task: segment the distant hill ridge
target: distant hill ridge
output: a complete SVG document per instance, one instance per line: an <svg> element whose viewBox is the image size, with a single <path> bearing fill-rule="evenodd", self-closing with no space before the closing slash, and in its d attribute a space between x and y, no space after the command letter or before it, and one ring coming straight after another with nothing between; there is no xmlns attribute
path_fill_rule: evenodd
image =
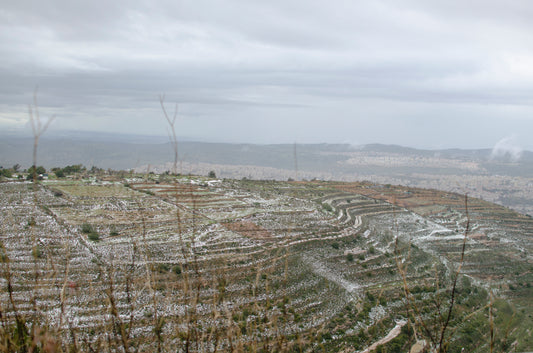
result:
<svg viewBox="0 0 533 353"><path fill-rule="evenodd" d="M464 193L510 207L522 213L533 214L533 152L521 151L520 158L516 160L516 151L500 151L495 155L491 149L464 150L460 149L424 150L394 145L372 144L357 146L346 144L277 144L263 145L180 141L178 145L179 159L178 172L207 175L212 169L219 177L287 180L292 179L315 179L346 181L368 180L379 183L412 186ZM172 169L173 150L167 138L160 137L80 133L45 136L41 139L38 151L38 164L50 168L83 163L87 167L95 166L106 169L165 172ZM10 167L18 163L25 169L31 165L33 141L30 137L5 136L0 139L0 166Z"/></svg>
<svg viewBox="0 0 533 353"><path fill-rule="evenodd" d="M524 168L528 171L533 171L529 165L533 163L533 152L523 151L518 161L513 161L508 157L492 158L492 149L456 149L426 150L396 145L372 144L357 146L346 144L272 144L224 143L185 141L179 141L179 159L191 163L198 162L220 164L243 164L294 169L294 153L296 148L297 164L312 169L330 165L347 159L347 153L365 152L370 153L387 153L396 155L441 158L462 159L467 158L482 163L504 163L506 167L515 167L511 170L503 171L503 173L521 173L517 169ZM63 166L70 164L81 163L88 166L93 165L104 168L127 169L149 164L154 165L165 163L173 159L173 153L167 138L148 136L81 133L77 134L57 134L50 137L45 136L41 139L39 149L39 162L46 167ZM17 163L27 166L31 165L33 141L32 137L8 136L0 137L0 164L7 166Z"/></svg>

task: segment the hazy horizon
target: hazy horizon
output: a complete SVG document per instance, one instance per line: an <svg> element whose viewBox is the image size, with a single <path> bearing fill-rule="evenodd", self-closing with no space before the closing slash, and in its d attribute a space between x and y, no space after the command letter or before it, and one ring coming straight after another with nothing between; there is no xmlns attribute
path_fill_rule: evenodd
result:
<svg viewBox="0 0 533 353"><path fill-rule="evenodd" d="M243 141L235 141L229 142L225 141L204 139L184 136L177 136L178 144L183 143L227 144L242 145L255 145L259 146L274 145L347 145L354 148L358 148L375 145L394 146L424 151L461 150L467 151L484 150L490 150L496 154L506 153L512 155L518 155L524 152L528 152L533 153L533 150L523 149L514 144L512 139L503 139L493 146L484 146L468 148L452 147L436 148L388 143L373 142L361 144L352 144L348 142L321 142L301 143L296 141L290 142L266 143L258 143ZM169 139L168 135L150 135L134 133L95 131L55 130L51 129L41 136L40 140L64 140L92 142L104 141L107 142L116 142L134 144L164 144L171 143ZM33 139L33 135L31 130L25 129L16 131L0 131L0 138L27 139Z"/></svg>

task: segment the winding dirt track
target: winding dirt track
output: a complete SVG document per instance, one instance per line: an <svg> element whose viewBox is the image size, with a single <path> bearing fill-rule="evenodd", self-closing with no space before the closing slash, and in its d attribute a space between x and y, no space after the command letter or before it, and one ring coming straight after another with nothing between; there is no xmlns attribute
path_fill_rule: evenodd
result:
<svg viewBox="0 0 533 353"><path fill-rule="evenodd" d="M370 346L360 353L368 353L376 349L378 346L386 343L393 339L399 335L401 331L401 328L408 322L406 321L398 321L396 325L385 337L374 343Z"/></svg>

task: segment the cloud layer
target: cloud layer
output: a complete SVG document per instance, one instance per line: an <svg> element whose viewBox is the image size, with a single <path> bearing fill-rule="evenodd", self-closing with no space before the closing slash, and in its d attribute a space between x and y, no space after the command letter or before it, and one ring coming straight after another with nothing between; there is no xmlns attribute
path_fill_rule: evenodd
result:
<svg viewBox="0 0 533 353"><path fill-rule="evenodd" d="M155 134L165 134L164 120L158 106L158 94L165 93L168 104L179 103L180 117L178 132L181 136L202 140L270 143L283 142L342 142L359 143L382 142L424 147L489 147L506 135L515 135L517 143L533 150L526 132L533 130L533 40L533 4L529 1L448 1L444 2L410 1L276 1L260 2L236 0L74 2L53 0L48 2L28 1L7 2L0 11L0 128L11 129L24 126L26 106L36 85L40 87L39 98L43 113L58 115L54 128L116 131Z"/></svg>

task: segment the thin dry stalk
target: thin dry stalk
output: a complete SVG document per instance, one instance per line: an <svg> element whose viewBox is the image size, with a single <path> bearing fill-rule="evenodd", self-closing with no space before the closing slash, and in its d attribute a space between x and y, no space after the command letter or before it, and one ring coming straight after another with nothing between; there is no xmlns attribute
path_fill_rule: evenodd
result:
<svg viewBox="0 0 533 353"><path fill-rule="evenodd" d="M63 275L63 282L61 288L59 299L60 303L60 308L59 326L58 328L60 333L64 324L65 309L66 305L66 292L68 283L68 279L70 271L70 263L68 260L70 257L70 248L67 241L65 242L66 246L65 247L66 258L66 262Z"/></svg>
<svg viewBox="0 0 533 353"><path fill-rule="evenodd" d="M53 116L47 120L45 124L42 123L37 100L37 89L36 87L33 97L33 105L28 105L29 118L31 125L34 139L33 146L33 154L32 158L33 166L33 195L35 211L34 212L35 218L37 215L37 209L39 204L38 195L37 160L37 154L40 137L44 134L55 117ZM40 285L40 266L37 255L40 251L36 234L36 222L31 222L30 226L31 232L33 267L33 274L34 278L32 294L30 299L32 306L32 312L31 342L34 342L40 330L38 323L38 316L40 315L40 311L37 305L37 295Z"/></svg>
<svg viewBox="0 0 533 353"><path fill-rule="evenodd" d="M32 129L34 139L33 146L33 177L34 183L37 179L36 169L37 161L37 152L40 138L44 133L55 118L55 116L53 116L47 120L44 124L42 123L38 107L37 96L38 89L36 88L34 92L33 99L33 105L30 104L28 107L29 113L29 117Z"/></svg>
<svg viewBox="0 0 533 353"><path fill-rule="evenodd" d="M176 126L175 124L177 119L178 113L178 106L176 103L172 119L168 114L165 107L164 101L165 97L164 94L159 97L161 107L164 114L166 120L169 126L168 132L170 141L173 148L174 156L173 171L174 176L177 174L178 152L178 142L176 132Z"/></svg>
<svg viewBox="0 0 533 353"><path fill-rule="evenodd" d="M493 303L494 299L493 296L492 291L490 291L489 310L489 318L490 338L490 353L492 353L494 350L495 339L494 338L494 327L493 308Z"/></svg>
<svg viewBox="0 0 533 353"><path fill-rule="evenodd" d="M433 316L434 323L429 326L409 289L407 277L408 273L408 265L411 254L411 246L409 246L407 257L402 260L399 248L399 240L397 235L395 241L395 261L402 280L404 293L407 303L408 317L410 316L409 310L413 311L415 337L418 337L417 328L422 330L424 334L438 353L445 353L448 349L448 341L450 328L449 326L452 318L456 300L457 288L457 284L464 261L467 240L470 229L470 219L468 205L468 198L465 194L464 199L466 222L462 244L459 263L453 274L448 303L446 307L441 301L440 294L440 284L438 271L435 267L435 278L436 294L432 300L438 314ZM452 332L456 331L453 328Z"/></svg>
<svg viewBox="0 0 533 353"><path fill-rule="evenodd" d="M438 345L439 352L446 352L447 350L445 347L445 335L452 316L452 312L454 307L455 302L455 298L457 291L457 284L461 269L464 263L464 258L466 246L467 239L470 229L470 220L468 208L468 197L465 193L464 199L465 209L465 213L467 221L464 232L460 260L459 264L455 273L451 290L449 307L445 322L442 326L440 334L439 347Z"/></svg>
<svg viewBox="0 0 533 353"><path fill-rule="evenodd" d="M117 305L117 300L115 297L115 285L114 281L115 273L115 267L113 263L113 258L109 259L111 263L107 268L108 287L105 292L107 296L109 303L109 307L111 318L112 331L115 335L115 339L120 341L122 347L126 353L130 352L129 345L130 347L128 334L122 319L120 316L119 311Z"/></svg>

